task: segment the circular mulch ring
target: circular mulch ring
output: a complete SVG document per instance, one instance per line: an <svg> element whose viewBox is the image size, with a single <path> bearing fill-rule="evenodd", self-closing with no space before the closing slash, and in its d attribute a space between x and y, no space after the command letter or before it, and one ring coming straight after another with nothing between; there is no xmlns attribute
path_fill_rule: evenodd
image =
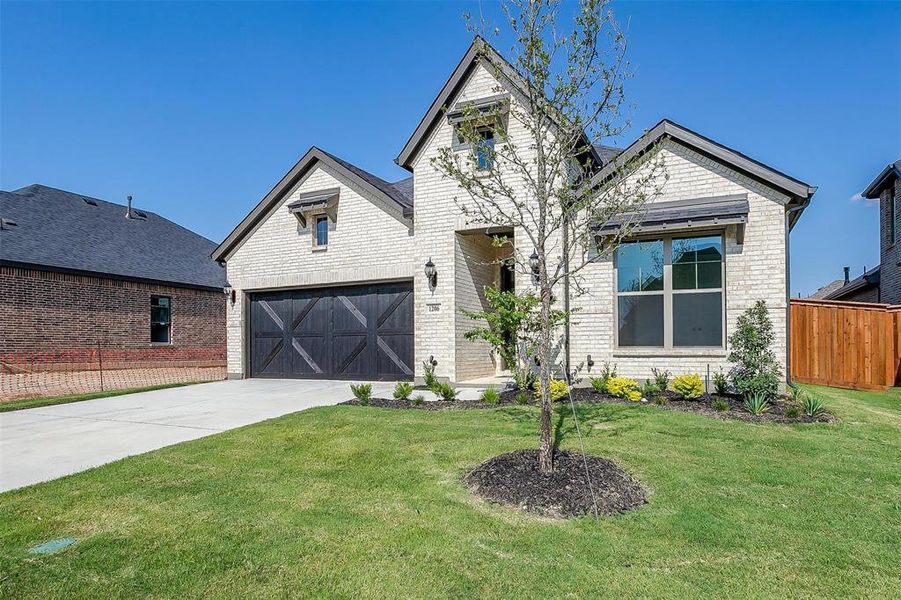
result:
<svg viewBox="0 0 901 600"><path fill-rule="evenodd" d="M483 463L463 478L463 483L479 498L549 517L576 517L594 514L592 496L586 477L585 465L581 453L562 451L555 452L555 471L549 475L541 475L538 470L538 450L528 449L499 455ZM639 483L609 459L588 455L587 460L591 481L597 501L598 514L602 516L622 513L647 503L646 494Z"/></svg>

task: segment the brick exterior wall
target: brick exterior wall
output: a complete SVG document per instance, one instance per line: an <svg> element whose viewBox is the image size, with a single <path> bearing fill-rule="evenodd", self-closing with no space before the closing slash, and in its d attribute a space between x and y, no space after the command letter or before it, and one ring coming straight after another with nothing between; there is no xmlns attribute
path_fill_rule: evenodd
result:
<svg viewBox="0 0 901 600"><path fill-rule="evenodd" d="M901 205L901 179L896 178L892 185L887 186L880 195L880 302L892 304L901 304ZM888 224L894 219L895 229L895 244L891 243ZM894 194L895 202L895 215L890 214L892 193Z"/></svg>
<svg viewBox="0 0 901 600"><path fill-rule="evenodd" d="M37 353L40 361L78 363L81 356L92 357L98 343L105 349L129 350L129 360L161 361L199 365L222 365L225 357L225 297L221 291L208 291L104 278L8 267L0 267L0 320L3 324L0 347L4 362L33 361ZM171 297L171 344L151 344L150 339L150 310L151 294Z"/></svg>

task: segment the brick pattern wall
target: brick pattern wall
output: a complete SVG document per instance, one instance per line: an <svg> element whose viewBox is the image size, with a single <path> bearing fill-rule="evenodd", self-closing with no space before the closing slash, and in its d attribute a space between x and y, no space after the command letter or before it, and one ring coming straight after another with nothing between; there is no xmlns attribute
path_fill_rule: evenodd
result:
<svg viewBox="0 0 901 600"><path fill-rule="evenodd" d="M491 347L487 343L466 340L464 334L482 324L462 314L462 310L483 311L489 307L483 288L490 285L497 285L499 270L497 263L498 249L493 246L489 237L480 233L464 235L458 233L456 237L455 268L455 284L457 308L455 330L455 379L461 381L495 375L497 367Z"/></svg>
<svg viewBox="0 0 901 600"><path fill-rule="evenodd" d="M892 304L901 304L901 205L901 179L896 179L892 186L887 186L880 196L880 228L881 250L880 279L881 297L880 302ZM895 225L895 244L891 243L888 224L893 218ZM892 193L894 194L895 202L895 215L890 214Z"/></svg>
<svg viewBox="0 0 901 600"><path fill-rule="evenodd" d="M15 362L18 354L34 359L35 353L43 353L45 361L64 360L76 362L79 348L92 353L99 342L102 347L136 351L129 355L139 358L223 363L225 355L225 296L219 291L206 291L96 277L5 267L0 267L0 321L3 325L0 335L0 350L6 362ZM171 297L172 344L156 345L150 343L150 304L151 294Z"/></svg>

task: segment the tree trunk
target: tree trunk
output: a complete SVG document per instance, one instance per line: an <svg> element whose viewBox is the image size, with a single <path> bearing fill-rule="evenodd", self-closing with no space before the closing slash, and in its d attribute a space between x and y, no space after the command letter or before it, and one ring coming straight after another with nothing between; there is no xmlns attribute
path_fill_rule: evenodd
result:
<svg viewBox="0 0 901 600"><path fill-rule="evenodd" d="M541 325L539 348L541 395L540 421L539 432L540 436L539 455L539 473L544 474L549 474L553 472L553 468L552 409L550 391L551 369L551 337L550 324L551 294L547 287L547 276L544 260L540 260L540 271L541 315L540 321Z"/></svg>

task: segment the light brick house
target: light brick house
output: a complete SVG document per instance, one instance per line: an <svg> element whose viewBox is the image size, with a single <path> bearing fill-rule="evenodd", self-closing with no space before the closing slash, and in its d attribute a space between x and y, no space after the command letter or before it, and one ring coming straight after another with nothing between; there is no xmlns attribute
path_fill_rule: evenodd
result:
<svg viewBox="0 0 901 600"><path fill-rule="evenodd" d="M828 292L820 296L824 299L875 303L901 304L901 213L898 205L901 200L901 158L884 168L861 194L864 199L879 201L880 237L880 264L853 279L849 278L849 269L845 266L845 278L832 283Z"/></svg>
<svg viewBox="0 0 901 600"><path fill-rule="evenodd" d="M531 273L510 271L496 263L505 256L492 246L487 232L511 235L517 252L529 256L525 235L466 223L454 198L462 195L457 183L441 176L430 160L443 148L455 146L454 113L466 102L519 102L516 74L493 49L477 39L457 66L395 161L413 176L390 184L314 146L271 190L212 254L227 265L228 281L236 293L228 308L228 370L231 377L312 377L382 379L421 377L424 361L434 360L437 375L457 383L494 376L504 368L484 345L464 340L464 333L475 324L460 311L485 308L484 286L531 290ZM618 365L620 374L645 378L654 366L682 374L726 367L727 337L737 317L757 299L767 300L777 330L775 352L787 358L788 234L816 189L665 119L624 150L596 147L588 176L600 181L612 172L613 162L639 156L651 146L660 148L669 180L643 216L639 241L623 244L614 256L602 255L582 271L584 294L571 296L571 307L577 311L564 346L561 364L592 366L594 373L605 360ZM527 141L523 126L511 118L504 134ZM435 265L436 278L426 276L427 266ZM599 224L599 241L607 224Z"/></svg>

